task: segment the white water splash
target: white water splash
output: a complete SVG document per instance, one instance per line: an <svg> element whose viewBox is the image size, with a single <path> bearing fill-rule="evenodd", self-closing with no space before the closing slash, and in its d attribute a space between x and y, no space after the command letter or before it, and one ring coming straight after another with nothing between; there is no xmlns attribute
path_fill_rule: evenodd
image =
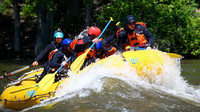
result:
<svg viewBox="0 0 200 112"><path fill-rule="evenodd" d="M134 87L138 85L139 85L147 89L151 89L154 88L158 90L181 98L191 100L200 103L200 88L188 84L186 80L181 76L181 70L180 66L176 66L177 64L180 65L180 63L175 64L169 63L168 62L170 61L166 60L162 69L163 70L162 74L154 76L154 79L150 81L147 79L138 76L136 72L127 64L129 63L125 63L123 67L117 69L112 67L106 68L102 67L102 68L95 69L91 69L88 71L80 75L74 75L72 74L70 79L66 81L69 82L65 85L63 85L64 87L56 93L56 97L62 97L68 94L74 93L80 97L85 97L89 95L90 95L90 91L86 91L86 89L90 89L96 92L100 92L104 83L104 82L103 78L108 77L112 78L116 78L122 80L130 85ZM176 61L179 62L181 61Z"/></svg>
<svg viewBox="0 0 200 112"><path fill-rule="evenodd" d="M75 39L79 39L84 37L87 36L88 36L88 28L86 29L84 29L79 35L75 37Z"/></svg>
<svg viewBox="0 0 200 112"><path fill-rule="evenodd" d="M81 97L85 97L89 96L91 91L97 92L97 93L102 91L105 83L105 78L112 78L121 80L129 85L134 88L139 88L141 87L151 91L151 90L177 97L187 102L188 100L191 104L191 100L195 105L200 106L200 86L196 86L196 87L188 84L186 80L181 76L181 67L171 63L167 63L170 61L166 60L162 69L163 72L159 75L154 76L151 81L142 77L138 76L134 69L132 69L130 65L126 62L122 67L117 69L113 67L106 68L102 67L94 67L90 69L90 70L79 75L75 75L71 72L69 73L70 77L62 86L56 93L55 97L47 100L45 101L41 104L31 107L32 108L40 107L46 105L72 98L76 96ZM140 92L139 94L136 96L140 96ZM29 108L30 109L25 109L27 110L31 109ZM180 63L177 64L180 65ZM181 61L176 61L179 62Z"/></svg>

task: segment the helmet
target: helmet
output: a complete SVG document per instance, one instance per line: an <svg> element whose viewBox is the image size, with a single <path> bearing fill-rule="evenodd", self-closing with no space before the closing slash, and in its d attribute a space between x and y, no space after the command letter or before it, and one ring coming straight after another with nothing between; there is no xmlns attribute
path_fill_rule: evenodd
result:
<svg viewBox="0 0 200 112"><path fill-rule="evenodd" d="M96 48L98 50L102 48L102 42L100 40L98 43L97 41Z"/></svg>
<svg viewBox="0 0 200 112"><path fill-rule="evenodd" d="M101 30L97 27L91 26L88 30L88 34L91 35L97 35L97 36L101 34Z"/></svg>
<svg viewBox="0 0 200 112"><path fill-rule="evenodd" d="M62 47L66 47L70 45L72 41L71 39L67 38L63 40L62 43Z"/></svg>
<svg viewBox="0 0 200 112"><path fill-rule="evenodd" d="M126 18L124 22L124 24L136 23L136 20L134 16L133 15L129 15L127 16L126 17Z"/></svg>
<svg viewBox="0 0 200 112"><path fill-rule="evenodd" d="M60 31L56 31L54 34L54 38L63 38L64 36L64 34Z"/></svg>

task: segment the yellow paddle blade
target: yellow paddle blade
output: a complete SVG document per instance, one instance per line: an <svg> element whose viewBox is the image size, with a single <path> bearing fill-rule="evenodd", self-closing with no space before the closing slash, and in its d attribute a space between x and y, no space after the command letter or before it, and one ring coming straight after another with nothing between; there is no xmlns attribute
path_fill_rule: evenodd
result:
<svg viewBox="0 0 200 112"><path fill-rule="evenodd" d="M181 58L182 56L178 54L172 53L167 53L167 55L168 55L172 58Z"/></svg>
<svg viewBox="0 0 200 112"><path fill-rule="evenodd" d="M53 84L55 77L55 76L57 72L53 72L55 73L47 74L45 76L38 84L41 89L45 91L47 89Z"/></svg>
<svg viewBox="0 0 200 112"><path fill-rule="evenodd" d="M88 53L91 49L90 47L87 51L88 52L86 52L78 57L76 59L71 65L70 68L73 73L76 74L80 69L83 64L86 57Z"/></svg>

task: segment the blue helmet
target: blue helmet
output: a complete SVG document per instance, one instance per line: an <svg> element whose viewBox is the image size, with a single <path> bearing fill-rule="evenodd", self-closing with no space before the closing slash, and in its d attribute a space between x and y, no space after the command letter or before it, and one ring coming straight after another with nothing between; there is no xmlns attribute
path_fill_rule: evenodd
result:
<svg viewBox="0 0 200 112"><path fill-rule="evenodd" d="M61 31L57 31L55 32L53 37L56 38L63 38L64 36L64 35Z"/></svg>
<svg viewBox="0 0 200 112"><path fill-rule="evenodd" d="M67 38L63 40L62 43L62 47L67 47L71 44L72 40L68 38Z"/></svg>
<svg viewBox="0 0 200 112"><path fill-rule="evenodd" d="M97 41L96 48L98 50L102 48L102 42L100 40L98 43Z"/></svg>

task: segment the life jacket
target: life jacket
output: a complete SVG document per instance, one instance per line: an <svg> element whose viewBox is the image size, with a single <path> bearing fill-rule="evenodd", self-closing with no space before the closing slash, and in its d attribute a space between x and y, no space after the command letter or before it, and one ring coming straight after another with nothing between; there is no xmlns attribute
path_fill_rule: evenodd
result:
<svg viewBox="0 0 200 112"><path fill-rule="evenodd" d="M48 59L51 60L53 59L53 57L58 50L59 52L59 49L56 49L52 51L49 53ZM71 61L69 61L66 66L62 67L65 69L69 69L69 67L71 63ZM55 67L53 68L50 69L51 72L55 72L59 67ZM65 62L67 60L65 55Z"/></svg>
<svg viewBox="0 0 200 112"><path fill-rule="evenodd" d="M53 56L58 50L59 49L56 49L54 50L49 53L48 60L51 60Z"/></svg>
<svg viewBox="0 0 200 112"><path fill-rule="evenodd" d="M69 69L71 64L71 61L68 61L66 66L65 66L61 68L68 69ZM59 67L55 67L53 68L50 69L51 72L55 72Z"/></svg>
<svg viewBox="0 0 200 112"><path fill-rule="evenodd" d="M114 47L106 46L106 48L108 51L103 53L103 55L99 58L103 59L109 56L114 54L116 52L116 48ZM102 50L101 52L103 52Z"/></svg>
<svg viewBox="0 0 200 112"><path fill-rule="evenodd" d="M60 44L56 43L56 41L52 41L52 43L55 49L49 53L48 60L49 60L53 57L54 53L58 51L59 49L57 48L62 47L58 45Z"/></svg>
<svg viewBox="0 0 200 112"><path fill-rule="evenodd" d="M139 45L146 44L148 42L145 37L144 34L139 34L134 32L136 31L133 31L132 34L128 34L127 37L128 35L129 44L131 47L135 47ZM135 24L139 24L145 27L147 26L142 22L138 22ZM117 32L116 34L118 37L119 33L119 31L120 33L123 29L124 28L120 28Z"/></svg>
<svg viewBox="0 0 200 112"><path fill-rule="evenodd" d="M147 42L146 38L145 38L144 34L139 34L135 33L135 30L132 34L128 34L129 43L131 47L135 47L139 45L146 44Z"/></svg>
<svg viewBox="0 0 200 112"><path fill-rule="evenodd" d="M146 29L146 24L142 22L136 22L136 24L139 24L145 27Z"/></svg>
<svg viewBox="0 0 200 112"><path fill-rule="evenodd" d="M76 44L79 39L75 39L75 40L71 42L70 46L73 51L74 49Z"/></svg>
<svg viewBox="0 0 200 112"><path fill-rule="evenodd" d="M91 50L87 53L87 57L86 58L96 57L95 56L95 50L94 49L90 49ZM86 50L77 54L77 56L79 56L88 51L89 49L86 49Z"/></svg>
<svg viewBox="0 0 200 112"><path fill-rule="evenodd" d="M77 45L77 42L81 39L75 39L70 45L71 49L74 50L76 45ZM89 49L91 50L89 51L86 58L90 58L95 56L95 53L93 49ZM76 58L77 57L81 55L86 52L87 52L88 49L85 50L81 52L77 52Z"/></svg>
<svg viewBox="0 0 200 112"><path fill-rule="evenodd" d="M114 54L116 52L116 48L115 47L105 46L106 51L102 50L104 49L96 50L95 53L95 57L102 59L103 59L109 56ZM98 39L101 41L104 39L102 38Z"/></svg>

